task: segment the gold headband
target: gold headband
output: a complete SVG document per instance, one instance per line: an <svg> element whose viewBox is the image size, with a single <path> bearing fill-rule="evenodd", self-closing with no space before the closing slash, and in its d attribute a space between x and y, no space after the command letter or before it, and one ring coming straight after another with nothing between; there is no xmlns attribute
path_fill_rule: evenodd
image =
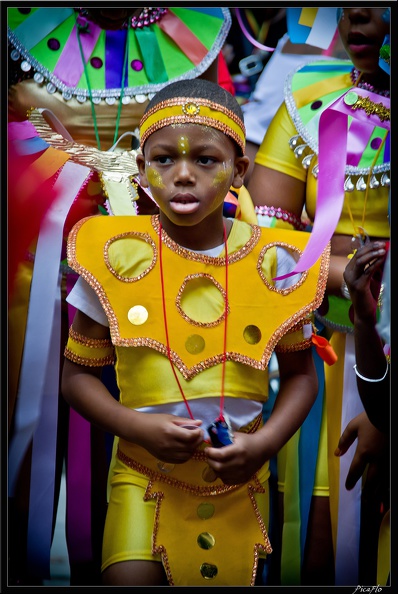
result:
<svg viewBox="0 0 398 594"><path fill-rule="evenodd" d="M153 133L162 128L174 124L182 124L193 123L212 127L221 131L235 141L241 149L243 155L245 151L245 127L243 122L235 113L219 104L206 99L198 98L179 98L179 97L160 102L149 110L142 118L140 124L140 139L141 149L149 136Z"/></svg>

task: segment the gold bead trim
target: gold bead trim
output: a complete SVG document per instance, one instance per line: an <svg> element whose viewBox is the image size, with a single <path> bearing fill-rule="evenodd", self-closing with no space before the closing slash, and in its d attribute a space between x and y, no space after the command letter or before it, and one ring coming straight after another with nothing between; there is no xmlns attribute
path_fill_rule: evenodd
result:
<svg viewBox="0 0 398 594"><path fill-rule="evenodd" d="M153 482L157 481L168 484L173 487L197 496L214 496L237 489L241 485L226 485L223 483L217 485L205 486L192 485L192 484L172 478L168 475L153 470L128 456L118 448L117 453L117 457L130 468L142 474L147 477ZM198 460L200 463L202 460Z"/></svg>
<svg viewBox="0 0 398 594"><path fill-rule="evenodd" d="M148 234L136 232L123 232L125 233L118 234L109 239L104 246L104 260L106 265L113 275L119 280L123 282L130 283L136 282L140 280L150 272L155 266L157 258L157 246ZM112 266L109 259L109 249L112 243L118 240L127 238L140 239L150 245L153 251L153 257L151 262L147 268L143 272L136 276L130 277L121 276Z"/></svg>
<svg viewBox="0 0 398 594"><path fill-rule="evenodd" d="M181 301L182 295L189 281L196 278L206 278L210 280L216 287L222 295L225 303L227 297L225 289L209 274L205 273L195 273L197 274L190 275L185 278L178 292L176 299L176 306L178 311L184 320L193 325L200 327L204 327L208 328L218 326L225 318L225 305L223 309L223 312L219 318L211 322L200 322L193 319L188 316L183 310L181 306ZM227 308L227 313L231 313L230 312L229 304Z"/></svg>
<svg viewBox="0 0 398 594"><path fill-rule="evenodd" d="M308 276L308 271L303 272L297 282L287 288L281 289L277 288L275 285L271 284L264 274L262 270L262 265L264 258L265 253L272 247L281 247L286 249L289 251L293 251L300 256L302 252L299 248L290 244L283 242L271 242L265 246L261 251L258 259L257 266L257 270L259 275L269 290L279 293L283 295L287 295L297 289L301 285L302 285Z"/></svg>
<svg viewBox="0 0 398 594"><path fill-rule="evenodd" d="M244 123L235 113L221 105L210 100L199 98L180 98L178 97L160 102L149 110L142 118L140 124L140 142L142 148L150 135L163 127L175 124L186 124L193 123L212 127L219 130L234 140L240 148L244 155L245 149L245 141L246 133Z"/></svg>
<svg viewBox="0 0 398 594"><path fill-rule="evenodd" d="M216 266L223 267L226 265L226 257L213 257L191 251L181 246L172 240L162 228L162 241L170 250L186 259ZM239 261L248 255L259 242L261 235L261 228L256 225L250 225L252 233L250 238L242 248L231 254L228 254L228 263L230 264ZM159 215L153 215L151 219L152 226L159 236L160 230Z"/></svg>
<svg viewBox="0 0 398 594"><path fill-rule="evenodd" d="M111 355L101 358L92 358L82 357L76 354L69 349L65 347L64 354L65 358L79 365L91 367L102 367L107 365L111 365L115 363L115 356Z"/></svg>
<svg viewBox="0 0 398 594"><path fill-rule="evenodd" d="M113 347L112 343L110 339L98 339L87 337L79 333L73 329L73 326L70 326L69 331L69 335L71 339L77 343L87 347L94 348L104 348Z"/></svg>
<svg viewBox="0 0 398 594"><path fill-rule="evenodd" d="M289 345L285 344L284 345L280 344L276 345L275 348L275 352L279 353L283 353L294 352L308 349L312 346L312 342L311 339L307 339L298 343L294 343Z"/></svg>

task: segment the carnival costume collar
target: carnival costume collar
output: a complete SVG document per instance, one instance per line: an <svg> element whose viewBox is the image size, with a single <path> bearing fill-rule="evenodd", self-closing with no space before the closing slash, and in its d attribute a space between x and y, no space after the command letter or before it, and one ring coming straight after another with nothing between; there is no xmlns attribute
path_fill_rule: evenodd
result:
<svg viewBox="0 0 398 594"><path fill-rule="evenodd" d="M287 109L298 133L290 139L290 145L297 158L301 158L303 167L311 171L318 183L316 214L307 247L296 266L286 277L306 270L313 265L334 233L342 210L345 192L360 191L367 192L380 186L390 186L390 99L358 86L353 86L350 76L353 67L351 62L338 60L325 62L312 62L300 67L287 77L285 85L285 101Z"/></svg>
<svg viewBox="0 0 398 594"><path fill-rule="evenodd" d="M140 131L141 149L149 136L161 128L175 124L187 124L192 123L212 127L224 133L237 143L244 155L245 149L245 127L243 121L235 114L230 110L219 104L209 100L201 98L182 98L178 97L163 101L157 104L146 113L143 116L140 123Z"/></svg>
<svg viewBox="0 0 398 594"><path fill-rule="evenodd" d="M126 104L133 100L142 103L170 82L199 76L209 68L221 50L231 25L231 16L228 8L197 7L193 8L177 7L143 9L143 13L136 20L132 19L128 28L122 28L116 31L103 30L73 7L40 7L26 8L8 8L8 38L12 48L11 59L19 64L23 72L34 71L34 80L41 85L45 84L49 94L60 92L65 102L75 97L81 104L90 99L90 90L94 103L104 101L111 105L121 96ZM122 76L126 42L127 46L127 73L125 85ZM85 60L83 65L78 40L78 35L81 41Z"/></svg>

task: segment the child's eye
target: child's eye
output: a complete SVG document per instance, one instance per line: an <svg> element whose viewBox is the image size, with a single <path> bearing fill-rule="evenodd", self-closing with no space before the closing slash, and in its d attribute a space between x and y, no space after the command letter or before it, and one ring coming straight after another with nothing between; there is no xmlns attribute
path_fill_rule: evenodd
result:
<svg viewBox="0 0 398 594"><path fill-rule="evenodd" d="M214 158L206 156L202 156L198 158L198 162L204 165L211 165L215 163L217 161Z"/></svg>
<svg viewBox="0 0 398 594"><path fill-rule="evenodd" d="M160 155L154 159L155 161L161 164L171 164L173 161L171 157L164 155Z"/></svg>

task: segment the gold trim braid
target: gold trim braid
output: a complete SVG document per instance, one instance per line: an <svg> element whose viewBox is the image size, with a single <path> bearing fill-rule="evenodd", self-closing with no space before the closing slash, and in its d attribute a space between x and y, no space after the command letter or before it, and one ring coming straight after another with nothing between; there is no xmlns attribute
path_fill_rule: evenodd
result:
<svg viewBox="0 0 398 594"><path fill-rule="evenodd" d="M240 148L243 155L245 151L245 137L246 133L243 121L235 114L230 110L219 104L209 100L198 98L174 98L159 103L147 112L142 118L140 124L140 128L141 150L150 135L163 127L175 124L184 124L193 123L212 127L222 132L234 140Z"/></svg>
<svg viewBox="0 0 398 594"><path fill-rule="evenodd" d="M96 339L87 337L76 332L71 325L69 332L69 336L67 344L64 351L65 358L77 364L92 367L102 367L106 365L114 364L115 360L115 351L110 339Z"/></svg>

